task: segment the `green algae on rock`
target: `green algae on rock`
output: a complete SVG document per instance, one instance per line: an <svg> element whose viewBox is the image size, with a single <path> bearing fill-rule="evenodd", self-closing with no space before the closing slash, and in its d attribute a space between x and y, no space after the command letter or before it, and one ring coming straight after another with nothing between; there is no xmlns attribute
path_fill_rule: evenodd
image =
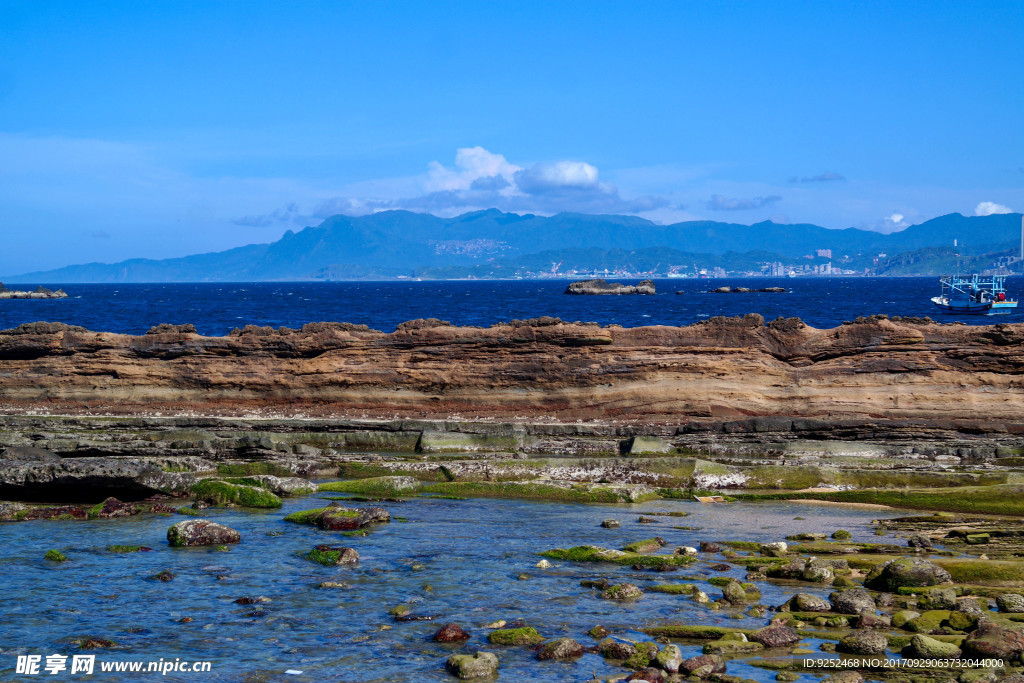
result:
<svg viewBox="0 0 1024 683"><path fill-rule="evenodd" d="M214 505L239 505L245 507L270 508L280 508L283 502L277 495L261 487L236 484L218 480L203 480L193 486L190 492L199 500Z"/></svg>
<svg viewBox="0 0 1024 683"><path fill-rule="evenodd" d="M529 645L539 644L545 640L533 627L519 627L521 628L499 629L492 631L488 634L488 641L493 644L510 646Z"/></svg>
<svg viewBox="0 0 1024 683"><path fill-rule="evenodd" d="M69 559L62 553L56 550L51 549L46 552L44 559L55 562L64 562Z"/></svg>
<svg viewBox="0 0 1024 683"><path fill-rule="evenodd" d="M626 565L639 565L647 567L674 566L685 566L696 562L696 558L689 556L665 555L647 555L603 548L597 546L585 545L564 549L555 549L539 553L543 557L565 561L584 562L605 562Z"/></svg>
<svg viewBox="0 0 1024 683"><path fill-rule="evenodd" d="M434 493L467 497L485 497L589 503L643 502L660 498L654 490L644 486L625 484L616 485L608 484L575 483L558 486L550 483L522 482L465 482L457 481L426 485L421 490L425 493Z"/></svg>
<svg viewBox="0 0 1024 683"><path fill-rule="evenodd" d="M346 508L334 504L330 506L291 513L285 517L284 521L296 523L313 525L325 530L352 531L376 523L390 522L390 514L384 509L379 507L361 508Z"/></svg>
<svg viewBox="0 0 1024 683"><path fill-rule="evenodd" d="M305 557L324 566L333 566L358 563L359 555L355 549L345 547L325 545L317 545Z"/></svg>
<svg viewBox="0 0 1024 683"><path fill-rule="evenodd" d="M317 486L319 491L360 494L381 497L393 497L401 494L414 493L420 489L423 484L417 479L410 476L382 476L378 477L321 483Z"/></svg>

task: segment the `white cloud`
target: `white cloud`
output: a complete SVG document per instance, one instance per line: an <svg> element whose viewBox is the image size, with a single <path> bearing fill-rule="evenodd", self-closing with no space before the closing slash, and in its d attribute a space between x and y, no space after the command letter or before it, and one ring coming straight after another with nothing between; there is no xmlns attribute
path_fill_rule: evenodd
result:
<svg viewBox="0 0 1024 683"><path fill-rule="evenodd" d="M427 192L467 190L478 180L498 177L503 178L510 186L513 177L522 168L508 162L503 155L492 153L479 146L457 149L454 168L449 168L436 161L429 162L427 176L423 184Z"/></svg>
<svg viewBox="0 0 1024 683"><path fill-rule="evenodd" d="M994 202L986 201L981 201L976 207L974 211L975 216L987 216L997 214L1007 214L1013 212L1011 208Z"/></svg>
<svg viewBox="0 0 1024 683"><path fill-rule="evenodd" d="M600 183L598 169L589 163L578 161L560 161L552 163L539 163L526 170L519 171L515 176L516 184L521 191L530 194L540 194L545 192L569 189L596 189L607 192L614 191L614 186Z"/></svg>

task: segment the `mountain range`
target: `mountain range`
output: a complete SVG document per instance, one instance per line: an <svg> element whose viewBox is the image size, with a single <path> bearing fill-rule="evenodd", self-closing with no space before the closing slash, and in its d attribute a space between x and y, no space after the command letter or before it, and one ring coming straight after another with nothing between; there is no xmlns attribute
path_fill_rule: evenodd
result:
<svg viewBox="0 0 1024 683"><path fill-rule="evenodd" d="M550 217L507 213L492 209L448 218L405 211L387 211L358 217L338 215L296 232L290 230L274 243L247 245L223 251L169 259L132 259L111 264L91 263L3 277L8 282L164 282L383 279L399 277L459 277L507 272L520 274L548 270L568 255L575 267L608 268L625 261L643 271L638 264L732 266L770 261L789 261L815 255L817 250L831 249L833 260L860 263L936 247L950 247L958 240L958 253L978 255L1014 249L1020 240L1021 214L1005 214L977 217L949 214L888 234L854 228L831 229L809 224L781 224L768 221L749 225L699 220L662 226L634 216L562 213Z"/></svg>

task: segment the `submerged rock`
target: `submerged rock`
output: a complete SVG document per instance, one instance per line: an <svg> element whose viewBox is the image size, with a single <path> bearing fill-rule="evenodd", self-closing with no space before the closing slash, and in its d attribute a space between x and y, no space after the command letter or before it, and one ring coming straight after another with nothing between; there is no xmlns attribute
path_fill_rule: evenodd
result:
<svg viewBox="0 0 1024 683"><path fill-rule="evenodd" d="M488 652L479 651L472 655L465 654L459 655L452 655L446 662L446 668L453 675L461 679L468 679L492 676L496 673L499 666L499 661L496 655Z"/></svg>
<svg viewBox="0 0 1024 683"><path fill-rule="evenodd" d="M168 543L173 547L192 546L217 545L231 544L240 542L240 533L229 527L205 519L190 519L176 524L170 527L167 532Z"/></svg>

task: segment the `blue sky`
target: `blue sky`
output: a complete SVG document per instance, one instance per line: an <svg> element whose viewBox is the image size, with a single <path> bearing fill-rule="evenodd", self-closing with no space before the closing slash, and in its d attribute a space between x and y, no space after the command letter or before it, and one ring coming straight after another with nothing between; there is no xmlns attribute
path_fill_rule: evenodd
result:
<svg viewBox="0 0 1024 683"><path fill-rule="evenodd" d="M317 223L326 215L403 208L449 215L492 206L513 211L633 213L664 223L698 218L750 223L766 219L888 231L941 214L1024 210L1024 60L1020 57L1024 2L515 2L216 2L6 2L0 11L0 273L15 273L81 262L176 256L277 239L287 229Z"/></svg>

